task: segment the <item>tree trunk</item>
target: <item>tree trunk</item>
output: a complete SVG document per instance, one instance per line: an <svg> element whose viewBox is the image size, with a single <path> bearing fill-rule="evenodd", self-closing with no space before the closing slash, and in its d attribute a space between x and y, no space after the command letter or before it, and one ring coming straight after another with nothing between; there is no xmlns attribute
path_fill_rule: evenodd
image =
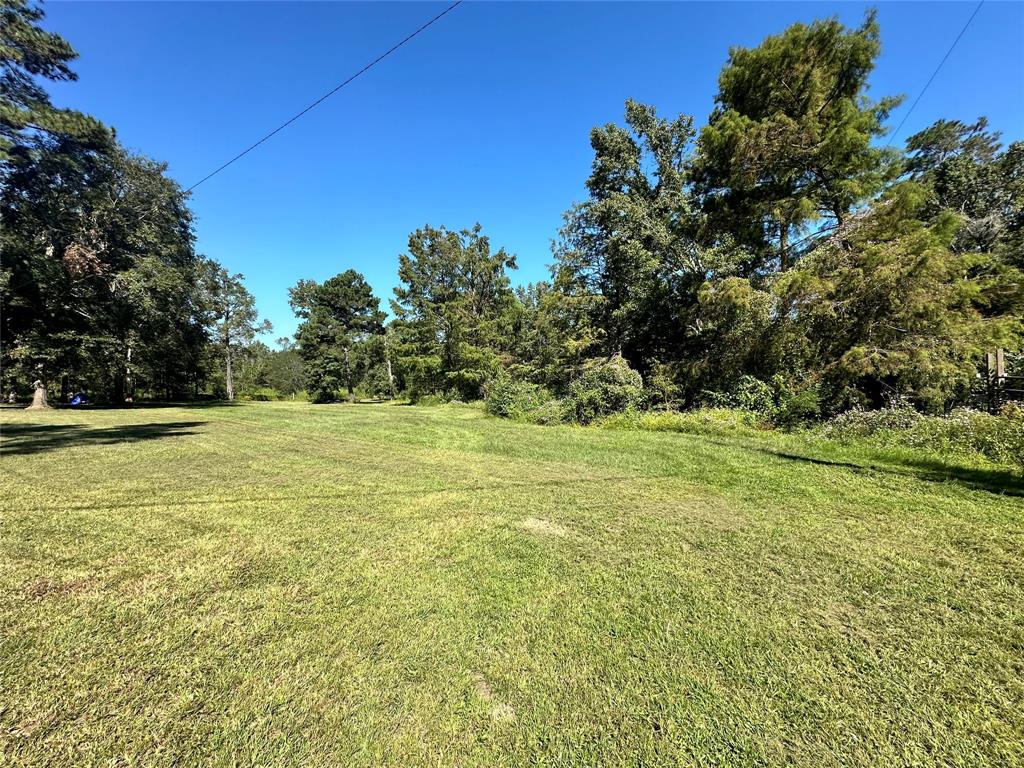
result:
<svg viewBox="0 0 1024 768"><path fill-rule="evenodd" d="M229 401L233 401L234 399L233 377L232 368L232 358L230 346L226 347L226 385L227 397Z"/></svg>
<svg viewBox="0 0 1024 768"><path fill-rule="evenodd" d="M127 348L127 356L124 377L124 397L123 402L129 403L133 403L133 392L132 371L131 367L132 361L132 348L129 344Z"/></svg>
<svg viewBox="0 0 1024 768"><path fill-rule="evenodd" d="M346 346L344 350L344 354L346 374L346 380L349 403L355 403L353 380L350 359L350 349Z"/></svg>
<svg viewBox="0 0 1024 768"><path fill-rule="evenodd" d="M384 351L389 387L389 398L393 401L396 396L396 392L395 381L393 373L391 357L391 343L392 335L390 330L385 330L384 339Z"/></svg>
<svg viewBox="0 0 1024 768"><path fill-rule="evenodd" d="M45 384L40 380L36 380L33 385L35 389L32 404L26 409L50 409L47 400L47 392Z"/></svg>

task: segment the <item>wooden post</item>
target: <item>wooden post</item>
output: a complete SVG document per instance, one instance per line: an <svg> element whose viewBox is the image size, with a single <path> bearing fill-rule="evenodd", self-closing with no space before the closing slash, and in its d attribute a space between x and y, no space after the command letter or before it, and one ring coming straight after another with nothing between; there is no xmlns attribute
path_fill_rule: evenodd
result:
<svg viewBox="0 0 1024 768"><path fill-rule="evenodd" d="M990 413L997 413L1002 405L1002 391L1006 381L1005 351L1000 348L986 354L986 388L988 409Z"/></svg>
<svg viewBox="0 0 1024 768"><path fill-rule="evenodd" d="M996 365L996 356L994 352L988 352L986 355L985 374L986 402L987 409L990 413L994 413L996 409L996 379L995 375Z"/></svg>

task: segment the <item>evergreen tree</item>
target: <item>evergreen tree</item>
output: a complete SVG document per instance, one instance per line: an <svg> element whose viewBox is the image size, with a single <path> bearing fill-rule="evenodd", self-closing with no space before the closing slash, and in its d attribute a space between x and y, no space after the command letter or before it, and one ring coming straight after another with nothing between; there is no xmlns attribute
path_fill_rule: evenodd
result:
<svg viewBox="0 0 1024 768"><path fill-rule="evenodd" d="M694 176L718 230L756 248L784 271L795 259L793 235L809 227L840 228L854 207L877 193L894 174L897 166L884 150L871 146L871 140L884 134L883 122L900 99L886 97L875 103L866 97L867 81L880 50L879 28L873 10L859 29L848 30L835 19L792 26L753 49L733 48L720 76L715 108L701 134Z"/></svg>
<svg viewBox="0 0 1024 768"><path fill-rule="evenodd" d="M272 332L272 325L268 320L259 321L254 298L245 287L243 274L230 274L216 262L207 262L208 305L214 337L223 357L226 396L228 400L234 400L235 393L233 363L239 350L247 347L253 343L257 335Z"/></svg>
<svg viewBox="0 0 1024 768"><path fill-rule="evenodd" d="M396 288L392 307L396 317L395 329L399 337L396 351L412 395L453 392L463 399L479 399L484 383L507 361L511 342L509 334L515 310L515 298L505 269L515 268L515 257L501 249L492 254L489 241L478 224L471 230L455 231L427 226L410 234L408 253L399 256L399 278L402 284Z"/></svg>
<svg viewBox="0 0 1024 768"><path fill-rule="evenodd" d="M43 11L25 0L5 0L0 7L0 145L0 164L5 163L13 151L33 132L72 137L100 146L109 144L111 134L95 119L76 111L55 108L38 80L71 81L77 78L69 65L78 55L62 37L44 30L39 23L44 15Z"/></svg>
<svg viewBox="0 0 1024 768"><path fill-rule="evenodd" d="M303 320L296 334L300 354L306 366L306 376L312 399L316 402L336 401L340 388L345 387L350 401L355 400L355 387L371 362L368 345L373 337L383 332L384 313L379 309L379 301L361 274L353 270L348 270L320 284L310 280L302 280L289 291L291 305L297 316Z"/></svg>
<svg viewBox="0 0 1024 768"><path fill-rule="evenodd" d="M889 191L880 201L851 221L842 239L835 237L824 243L779 282L777 289L794 315L796 325L805 340L812 375L821 385L827 406L834 412L855 405L878 407L894 396L908 397L925 410L938 411L964 399L975 377L978 362L987 349L1018 343L1022 318L1006 315L987 317L977 309L989 287L972 273L978 258L951 248L959 226L958 218L948 211L928 222L921 219L928 190L908 181Z"/></svg>

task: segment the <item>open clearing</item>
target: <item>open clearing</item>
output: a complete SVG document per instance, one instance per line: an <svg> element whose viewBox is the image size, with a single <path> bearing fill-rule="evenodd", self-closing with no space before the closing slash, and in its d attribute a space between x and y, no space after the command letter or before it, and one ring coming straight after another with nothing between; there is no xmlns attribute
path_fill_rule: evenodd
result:
<svg viewBox="0 0 1024 768"><path fill-rule="evenodd" d="M879 456L782 437L748 438L538 427L491 419L469 407L327 406L276 404L37 413L4 410L0 485L0 765L564 765L641 766L1021 765L1024 745L1024 505L1021 484L997 472Z"/></svg>

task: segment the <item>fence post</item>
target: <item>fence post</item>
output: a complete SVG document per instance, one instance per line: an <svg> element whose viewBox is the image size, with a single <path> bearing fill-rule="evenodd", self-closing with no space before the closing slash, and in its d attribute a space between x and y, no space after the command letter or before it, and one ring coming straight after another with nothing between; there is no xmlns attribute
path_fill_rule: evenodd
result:
<svg viewBox="0 0 1024 768"><path fill-rule="evenodd" d="M1000 410L1005 403L1005 388L1007 385L1005 359L1005 353L1002 348L998 348L995 353L996 399L996 413Z"/></svg>
<svg viewBox="0 0 1024 768"><path fill-rule="evenodd" d="M987 352L985 356L985 394L986 408L990 414L994 412L994 371L996 366L995 361L995 354L992 352Z"/></svg>

